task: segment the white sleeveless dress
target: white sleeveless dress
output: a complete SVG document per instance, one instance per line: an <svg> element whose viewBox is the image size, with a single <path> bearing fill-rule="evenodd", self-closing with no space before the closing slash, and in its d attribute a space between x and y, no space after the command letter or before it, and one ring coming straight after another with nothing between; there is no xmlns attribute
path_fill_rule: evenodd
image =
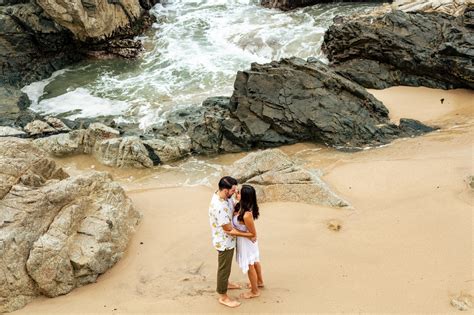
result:
<svg viewBox="0 0 474 315"><path fill-rule="evenodd" d="M240 268L242 269L243 273L247 273L249 269L249 265L253 265L256 262L260 261L259 257L259 253L258 242L252 242L249 238L243 237L237 237L236 248L236 260ZM244 232L249 232L246 226L238 221L236 214L232 219L232 223L235 229Z"/></svg>

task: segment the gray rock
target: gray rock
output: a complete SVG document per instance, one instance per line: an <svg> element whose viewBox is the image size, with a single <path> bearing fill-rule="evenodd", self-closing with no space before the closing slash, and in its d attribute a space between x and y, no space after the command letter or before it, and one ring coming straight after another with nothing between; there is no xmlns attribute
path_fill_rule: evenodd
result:
<svg viewBox="0 0 474 315"><path fill-rule="evenodd" d="M0 84L9 84L17 88L34 81L43 79L55 71L82 58L72 34L52 20L34 0L27 3L3 7L0 7L0 65Z"/></svg>
<svg viewBox="0 0 474 315"><path fill-rule="evenodd" d="M299 202L337 207L350 207L349 203L338 196L320 179L320 171L314 170L306 169L298 165L280 150L276 149L269 149L264 151L254 152L249 154L245 157L237 161L223 172L227 175L231 175L241 183L250 184L256 189L259 201L264 202L282 201L293 202Z"/></svg>
<svg viewBox="0 0 474 315"><path fill-rule="evenodd" d="M13 138L2 138L0 142L0 213L0 271L0 312L9 312L20 308L37 296L43 294L51 297L67 293L76 287L93 282L120 259L141 216L134 208L121 187L106 173L93 172L70 177L41 151L32 145L30 141Z"/></svg>
<svg viewBox="0 0 474 315"><path fill-rule="evenodd" d="M46 116L45 119L46 123L47 123L57 131L60 132L67 132L71 130L66 124L59 119L51 116Z"/></svg>
<svg viewBox="0 0 474 315"><path fill-rule="evenodd" d="M96 143L92 153L97 160L102 164L117 167L136 167L134 168L152 167L154 164L147 149L138 137L125 137L121 138L116 138L104 140Z"/></svg>
<svg viewBox="0 0 474 315"><path fill-rule="evenodd" d="M26 125L24 129L29 135L33 136L47 134L53 133L57 131L54 127L50 126L47 122L39 120L34 120L36 121L31 122Z"/></svg>
<svg viewBox="0 0 474 315"><path fill-rule="evenodd" d="M0 126L0 137L21 137L26 136L26 133L24 131L14 128L6 126Z"/></svg>
<svg viewBox="0 0 474 315"><path fill-rule="evenodd" d="M163 139L157 139L147 140L143 141L144 144L150 147L159 159L159 163L167 163L175 161L181 159L187 155L191 154L191 139L186 135L178 137L171 137Z"/></svg>
<svg viewBox="0 0 474 315"><path fill-rule="evenodd" d="M42 137L58 133L69 132L71 129L64 124L60 119L53 117L47 116L44 121L37 119L26 124L24 129L30 136L35 138Z"/></svg>
<svg viewBox="0 0 474 315"><path fill-rule="evenodd" d="M406 12L440 12L456 16L461 15L469 4L472 4L472 0L394 0L391 8L394 10L398 10Z"/></svg>
<svg viewBox="0 0 474 315"><path fill-rule="evenodd" d="M324 3L332 3L337 1L331 0L261 0L261 5L268 8L275 8L283 10L290 10L298 8L303 7ZM343 0L338 2L391 2L391 0Z"/></svg>
<svg viewBox="0 0 474 315"><path fill-rule="evenodd" d="M381 16L359 16L338 18L325 34L322 49L327 54L332 66L339 74L368 88L384 88L395 85L424 86L435 88L474 88L474 67L472 61L474 57L474 33L469 19L474 9L474 5L466 9L463 15L456 17L442 13L407 13L400 11L389 12Z"/></svg>
<svg viewBox="0 0 474 315"><path fill-rule="evenodd" d="M384 144L398 137L410 136L414 134L407 128L401 128L390 123L388 116L388 109L361 86L344 78L325 65L319 62L307 62L298 58L291 58L263 65L253 64L250 70L239 72L234 85L234 92L230 102L233 109L230 115L241 123L241 129L234 123L231 130L224 126L226 136L239 146L245 148L277 146L302 141L313 141L341 148L350 148ZM426 131L434 129L427 127Z"/></svg>
<svg viewBox="0 0 474 315"><path fill-rule="evenodd" d="M38 81L50 76L53 72L92 55L102 58L118 57L135 58L144 50L140 40L135 39L136 35L141 34L154 22L154 18L146 10L157 1L152 0L142 1L133 0L109 1L90 0L86 1L76 0L69 1L61 0L39 0L31 1L3 0L0 6L0 85L8 85L19 88L34 81ZM30 105L23 95L18 105L23 109ZM148 7L145 11L141 5Z"/></svg>
<svg viewBox="0 0 474 315"><path fill-rule="evenodd" d="M84 143L86 136L87 130L76 130L66 134L60 134L42 138L37 139L33 141L33 144L38 147L52 155L60 157L74 154L78 154L85 153L85 147Z"/></svg>
<svg viewBox="0 0 474 315"><path fill-rule="evenodd" d="M63 156L71 154L89 154L93 152L96 144L104 140L119 137L119 132L116 130L100 123L93 123L86 129L75 130L65 134L60 134L34 140L33 143L45 151L56 156Z"/></svg>
<svg viewBox="0 0 474 315"><path fill-rule="evenodd" d="M397 138L421 135L434 129L412 119L401 119L399 126L392 124L388 118L388 109L362 87L339 75L326 65L315 61L307 62L296 57L262 65L252 64L251 69L237 73L232 97L215 97L207 99L201 106L181 108L166 115L164 124L153 126L148 134L119 138L118 131L101 124L91 124L87 130L76 130L66 135L58 135L33 141L46 151L55 155L79 153L92 154L103 164L121 167L148 167L177 160L191 154L216 154L224 152L240 152L256 148L267 148L304 141L312 141L343 149L360 149L365 146L385 144Z"/></svg>
<svg viewBox="0 0 474 315"><path fill-rule="evenodd" d="M148 10L150 10L155 4L160 3L160 0L139 0L140 5L143 9Z"/></svg>

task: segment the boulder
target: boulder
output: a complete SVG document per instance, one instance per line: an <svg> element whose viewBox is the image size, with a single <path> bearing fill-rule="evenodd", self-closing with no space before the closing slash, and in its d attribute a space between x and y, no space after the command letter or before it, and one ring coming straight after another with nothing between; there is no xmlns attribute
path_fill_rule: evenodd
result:
<svg viewBox="0 0 474 315"><path fill-rule="evenodd" d="M350 207L349 203L340 197L329 188L327 184L322 181L321 176L321 172L317 170L306 169L296 163L288 156L278 149L270 149L262 151L254 152L239 160L229 167L225 169L224 173L232 176L237 179L240 183L252 185L256 189L258 200L262 202L276 202L274 201L299 202L336 207Z"/></svg>
<svg viewBox="0 0 474 315"><path fill-rule="evenodd" d="M120 137L119 131L99 123L91 123L87 129L81 129L72 131L68 133L59 134L34 140L33 143L44 151L55 156L65 156L75 154L91 154L102 164L115 167L134 167L138 168L147 167L151 167L160 163L160 159L150 145L153 141L146 143L136 136ZM155 148L158 153L171 151L176 148L171 148L172 143L159 147L155 140ZM169 152L168 155L173 156Z"/></svg>
<svg viewBox="0 0 474 315"><path fill-rule="evenodd" d="M179 137L171 137L163 139L155 139L147 140L143 141L144 145L151 149L155 153L158 158L158 163L167 163L179 160L191 153L191 139L186 135Z"/></svg>
<svg viewBox="0 0 474 315"><path fill-rule="evenodd" d="M54 72L83 59L88 56L136 58L143 50L142 42L135 37L142 33L154 22L154 18L148 13L148 9L158 1L154 0L139 1L135 0L34 0L29 1L15 0L2 0L0 4L0 86L10 86L14 89L18 89L25 85L48 77Z"/></svg>
<svg viewBox="0 0 474 315"><path fill-rule="evenodd" d="M73 34L57 23L37 5L35 1L7 6L0 6L0 85L10 85L17 88L32 82L46 78L54 72L82 58L78 45L73 39Z"/></svg>
<svg viewBox="0 0 474 315"><path fill-rule="evenodd" d="M9 312L20 308L37 296L42 294L52 297L67 293L77 287L93 282L121 258L131 236L141 218L122 188L106 173L92 172L70 177L41 151L26 140L13 138L1 138L0 143L0 214L0 275L0 312Z"/></svg>
<svg viewBox="0 0 474 315"><path fill-rule="evenodd" d="M346 79L318 61L307 62L296 57L266 64L252 64L251 69L237 73L232 97L212 97L203 102L202 106L180 108L165 115L162 123L154 126L145 134L120 138L120 132L99 123L90 124L88 128L34 140L34 144L46 151L57 156L81 153L92 154L103 164L120 167L149 167L178 160L191 154L216 154L224 152L240 152L257 148L267 148L304 141L312 141L343 149L360 149L364 147L385 144L397 138L420 135L435 130L418 121L402 118L399 125L392 124L388 117L388 109L361 86Z"/></svg>
<svg viewBox="0 0 474 315"><path fill-rule="evenodd" d="M54 133L57 131L54 127L50 126L47 122L39 120L35 120L27 124L24 129L30 136L45 135L49 134Z"/></svg>
<svg viewBox="0 0 474 315"><path fill-rule="evenodd" d="M75 37L82 41L98 38L111 36L115 31L128 26L140 17L142 8L137 0L104 1L98 0L35 0L40 7L57 23L66 28L73 33Z"/></svg>
<svg viewBox="0 0 474 315"><path fill-rule="evenodd" d="M268 8L274 8L284 10L290 10L302 7L311 6L317 4L325 3L342 2L391 2L391 0L344 0L340 1L328 0L261 0L261 5Z"/></svg>
<svg viewBox="0 0 474 315"><path fill-rule="evenodd" d="M346 149L385 144L396 138L414 135L413 131L391 124L388 117L388 109L361 86L346 79L335 72L329 67L317 61L307 62L296 57L262 65L252 64L251 69L238 72L234 86L234 92L230 101L231 117L236 119L239 125L229 120L224 124L224 135L234 143L244 148L269 147L304 141L311 141ZM434 129L425 126L426 130L418 130L418 134Z"/></svg>
<svg viewBox="0 0 474 315"><path fill-rule="evenodd" d="M408 13L401 11L389 12L381 15L344 17L338 17L332 26L326 31L322 48L327 55L333 69L343 76L366 87L379 89L397 85L422 86L447 89L456 88L474 89L474 67L472 63L474 59L474 31L472 22L474 17L474 6L466 8L460 16L454 16L439 12L429 13L422 12Z"/></svg>
<svg viewBox="0 0 474 315"><path fill-rule="evenodd" d="M0 137L22 137L26 136L26 133L23 131L16 128L5 126L1 126L0 129Z"/></svg>
<svg viewBox="0 0 474 315"><path fill-rule="evenodd" d="M472 0L394 0L391 6L391 10L398 10L406 12L438 12L445 13L450 15L457 16L462 15L464 11L468 5L473 3Z"/></svg>
<svg viewBox="0 0 474 315"><path fill-rule="evenodd" d="M93 155L101 164L118 167L133 167L137 168L150 167L154 165L153 160L150 158L148 150L143 143L138 137L125 137L121 138L113 138L97 142L93 149ZM158 159L157 164L160 163Z"/></svg>
<svg viewBox="0 0 474 315"><path fill-rule="evenodd" d="M63 156L73 154L88 154L93 153L96 143L99 143L104 140L119 137L119 132L116 130L100 123L92 123L88 129L82 129L76 130L66 133L55 135L34 140L33 143L44 151L56 156Z"/></svg>

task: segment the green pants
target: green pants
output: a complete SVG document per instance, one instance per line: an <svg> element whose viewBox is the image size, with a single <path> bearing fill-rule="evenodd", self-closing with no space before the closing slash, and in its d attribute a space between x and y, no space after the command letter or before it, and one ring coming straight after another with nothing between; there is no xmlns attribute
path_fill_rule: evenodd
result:
<svg viewBox="0 0 474 315"><path fill-rule="evenodd" d="M216 291L220 294L226 294L228 284L228 280L230 276L233 256L234 252L234 249L228 249L230 250L218 251L218 261L217 284L217 289Z"/></svg>

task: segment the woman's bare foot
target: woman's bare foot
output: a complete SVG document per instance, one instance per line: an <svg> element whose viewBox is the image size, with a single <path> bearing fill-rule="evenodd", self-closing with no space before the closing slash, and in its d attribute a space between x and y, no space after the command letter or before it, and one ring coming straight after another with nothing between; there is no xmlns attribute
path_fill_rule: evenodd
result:
<svg viewBox="0 0 474 315"><path fill-rule="evenodd" d="M258 283L258 288L264 288L264 283ZM251 289L251 283L247 283L246 287L250 289Z"/></svg>
<svg viewBox="0 0 474 315"><path fill-rule="evenodd" d="M242 286L240 284L236 283L234 283L228 282L228 287L226 288L231 289L242 289Z"/></svg>
<svg viewBox="0 0 474 315"><path fill-rule="evenodd" d="M218 302L228 307L233 308L240 306L242 304L239 301L233 300L228 297L224 297L226 298L219 298Z"/></svg>
<svg viewBox="0 0 474 315"><path fill-rule="evenodd" d="M244 299L248 299L255 298L260 296L260 292L254 293L252 291L248 291L243 293L239 296Z"/></svg>

